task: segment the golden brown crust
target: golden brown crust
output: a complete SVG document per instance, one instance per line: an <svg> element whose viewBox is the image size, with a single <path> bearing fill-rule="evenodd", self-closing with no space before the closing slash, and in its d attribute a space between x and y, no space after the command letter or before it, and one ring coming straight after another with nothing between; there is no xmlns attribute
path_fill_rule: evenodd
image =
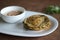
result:
<svg viewBox="0 0 60 40"><path fill-rule="evenodd" d="M24 26L26 29L35 30L39 30L46 29L44 30L50 29L51 25L51 22L47 16L41 15L34 15L32 16L31 16L25 19L24 22Z"/></svg>

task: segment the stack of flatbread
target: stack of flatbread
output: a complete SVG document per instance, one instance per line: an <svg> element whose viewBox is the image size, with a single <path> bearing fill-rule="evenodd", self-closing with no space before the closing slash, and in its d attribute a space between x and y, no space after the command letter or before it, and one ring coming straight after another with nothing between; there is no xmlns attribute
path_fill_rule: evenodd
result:
<svg viewBox="0 0 60 40"><path fill-rule="evenodd" d="M33 15L25 19L23 23L24 23L24 28L28 29L29 30L34 30L38 31L39 30L43 30L44 29L45 30L50 29L51 25L51 22L47 16L43 15Z"/></svg>

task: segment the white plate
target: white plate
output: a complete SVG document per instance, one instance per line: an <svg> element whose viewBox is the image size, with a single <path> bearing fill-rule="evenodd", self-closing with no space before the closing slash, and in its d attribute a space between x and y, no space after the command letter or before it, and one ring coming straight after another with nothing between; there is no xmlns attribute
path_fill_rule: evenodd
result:
<svg viewBox="0 0 60 40"><path fill-rule="evenodd" d="M23 22L24 18L28 17L32 15L39 14L48 16L48 17L52 22L52 26L49 30L43 31L29 31L28 29L28 31L24 29L23 24L24 23L20 23L10 24L3 21L2 20L1 18L0 21L0 33L8 34L11 35L18 36L31 37L38 37L47 35L51 33L57 29L58 25L58 21L53 17L49 15L37 12L27 11L26 10L26 14L25 17L21 20L19 21Z"/></svg>

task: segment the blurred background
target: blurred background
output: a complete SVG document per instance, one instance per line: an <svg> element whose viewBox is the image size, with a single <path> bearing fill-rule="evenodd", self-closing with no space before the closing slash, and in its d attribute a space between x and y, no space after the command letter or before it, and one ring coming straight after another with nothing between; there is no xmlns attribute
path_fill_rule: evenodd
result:
<svg viewBox="0 0 60 40"><path fill-rule="evenodd" d="M3 7L15 5L24 7L26 10L36 11L40 12L46 7L49 5L56 5L60 6L60 0L0 0L0 9L4 8Z"/></svg>

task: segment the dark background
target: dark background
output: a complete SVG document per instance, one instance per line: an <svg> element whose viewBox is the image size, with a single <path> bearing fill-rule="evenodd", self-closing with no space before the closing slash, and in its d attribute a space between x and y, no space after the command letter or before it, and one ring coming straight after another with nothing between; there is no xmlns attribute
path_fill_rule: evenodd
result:
<svg viewBox="0 0 60 40"><path fill-rule="evenodd" d="M24 7L26 10L30 10L31 11L43 12L44 8L47 7L48 5L57 5L57 6L60 6L60 0L0 0L0 11L3 7L6 7L6 6L12 6L13 5L21 6ZM36 38L33 38L31 37L31 38L28 38L28 37L17 37L17 36L11 36L11 35L2 34L2 33L0 33L0 40L60 40L60 25L59 26L58 29L52 33L46 36L43 36L43 37L36 37ZM58 21L60 22L60 14L50 14L55 17L55 18L58 19ZM60 24L60 23L59 24Z"/></svg>

